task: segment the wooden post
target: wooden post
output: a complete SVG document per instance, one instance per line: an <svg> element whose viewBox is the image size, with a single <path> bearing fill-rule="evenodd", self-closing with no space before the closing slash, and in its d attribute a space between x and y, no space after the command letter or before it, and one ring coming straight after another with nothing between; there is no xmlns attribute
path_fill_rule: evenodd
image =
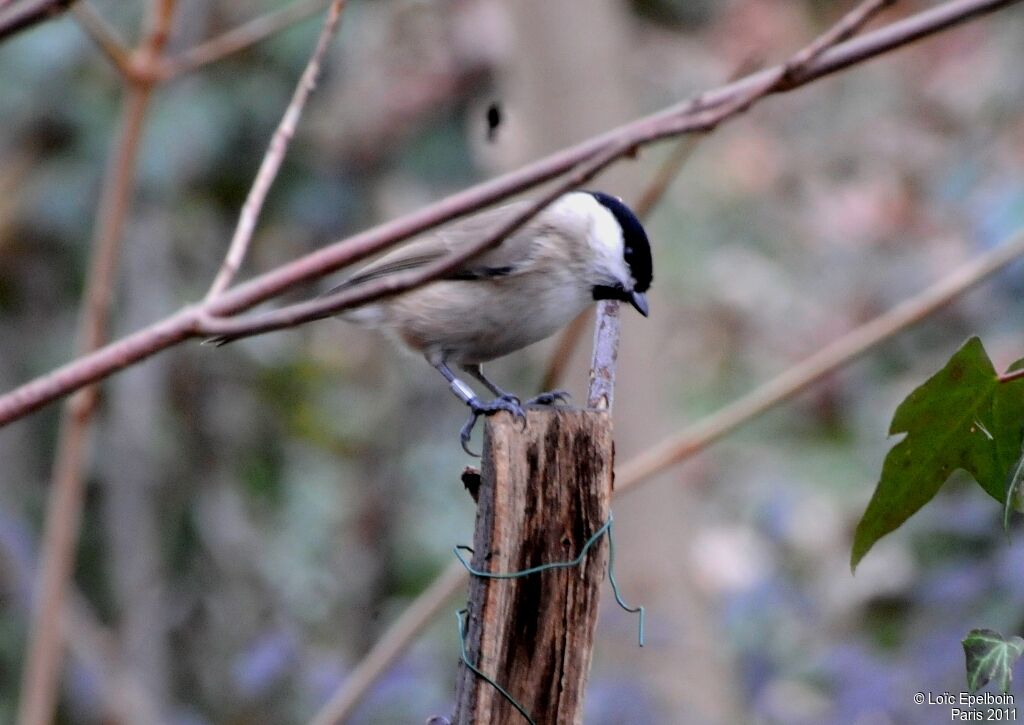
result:
<svg viewBox="0 0 1024 725"><path fill-rule="evenodd" d="M613 446L610 417L606 412L561 408L529 411L526 431L506 413L487 420L472 563L474 569L495 573L514 572L549 563L573 560L609 518L612 483ZM468 660L507 691L539 725L582 722L584 690L590 666L600 591L607 567L608 540L605 536L596 541L578 567L551 570L514 579L496 579L472 576L465 637ZM459 725L526 722L520 713L490 684L462 664L458 677L455 720Z"/></svg>

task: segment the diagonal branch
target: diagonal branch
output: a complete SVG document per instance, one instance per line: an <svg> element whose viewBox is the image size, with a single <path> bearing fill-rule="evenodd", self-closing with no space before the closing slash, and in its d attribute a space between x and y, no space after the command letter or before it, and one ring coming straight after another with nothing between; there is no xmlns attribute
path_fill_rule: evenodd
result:
<svg viewBox="0 0 1024 725"><path fill-rule="evenodd" d="M697 131L708 132L725 120L747 110L759 100L781 88L836 43L853 34L883 8L896 0L865 0L829 30L730 103L683 117L667 125L668 131L659 130L657 125L632 139L629 134L610 141L587 161L581 164L541 199L484 239L421 270L382 278L361 288L349 289L327 297L293 305L249 318L239 318L222 321L212 317L202 320L202 329L224 342L325 318L338 312L421 286L442 277L500 243L561 195L583 184L618 159L634 152L639 145L666 136ZM592 386L590 400L602 399L610 407L618 326L617 321L599 319L595 349L601 352L601 363L592 378ZM611 315L617 308L616 303L599 304L599 314Z"/></svg>
<svg viewBox="0 0 1024 725"><path fill-rule="evenodd" d="M53 400L186 339L204 334L201 322L237 314L298 285L317 279L342 267L438 225L555 178L606 150L611 142L629 141L636 146L673 134L666 122L682 118L690 122L699 112L731 102L763 83L777 68L757 73L570 147L515 171L461 192L414 212L289 262L230 289L216 299L181 310L94 353L79 358L0 397L0 426L23 416ZM950 0L945 3L844 42L824 52L776 88L774 92L790 90L967 21L1015 3L1021 0Z"/></svg>
<svg viewBox="0 0 1024 725"><path fill-rule="evenodd" d="M169 80L193 71L250 47L295 24L317 13L327 6L329 0L297 0L291 4L253 19L214 38L200 44L164 62L162 70L163 77Z"/></svg>
<svg viewBox="0 0 1024 725"><path fill-rule="evenodd" d="M111 27L87 0L79 0L72 8L72 12L79 24L96 45L108 58L122 75L127 78L132 77L132 51L113 27Z"/></svg>
<svg viewBox="0 0 1024 725"><path fill-rule="evenodd" d="M747 110L760 99L780 88L790 78L799 73L831 47L854 34L883 8L893 4L896 0L864 0L827 31L803 49L795 54L772 75L766 77L762 84L739 96L733 102L700 114L706 125L702 128L686 128L687 131L696 130L707 132L716 128L724 120ZM616 367L620 334L619 301L606 299L598 304L597 309L587 405L591 408L611 410L614 397Z"/></svg>
<svg viewBox="0 0 1024 725"><path fill-rule="evenodd" d="M20 31L64 13L75 0L23 0L4 7L0 7L0 41Z"/></svg>
<svg viewBox="0 0 1024 725"><path fill-rule="evenodd" d="M1000 375L998 379L1000 383L1012 382L1021 378L1024 377L1024 369L1020 369L1012 371Z"/></svg>
<svg viewBox="0 0 1024 725"><path fill-rule="evenodd" d="M239 270L247 252L264 200L280 168L308 97L315 87L320 71L323 58L338 27L345 0L334 0L332 4L312 54L281 120L274 133L243 207L226 256L206 297L209 301L225 291Z"/></svg>
<svg viewBox="0 0 1024 725"><path fill-rule="evenodd" d="M630 490L657 473L699 452L745 423L759 416L870 351L896 334L925 319L1024 255L1024 231L1020 231L1001 245L966 263L920 293L845 335L734 402L636 456L618 469L616 487L618 494Z"/></svg>
<svg viewBox="0 0 1024 725"><path fill-rule="evenodd" d="M749 76L577 144L517 170L455 194L417 211L330 245L277 268L236 287L211 304L207 312L218 317L236 314L298 285L312 281L453 219L468 214L557 177L606 150L610 143L623 143L629 148L690 130L699 130L702 124L693 120L700 112L729 103L760 86L780 71L778 66ZM777 86L774 93L788 91L976 17L1016 3L1021 0L951 0L942 5L909 17L831 48L806 65L802 71ZM681 119L694 127L669 129L665 122Z"/></svg>
<svg viewBox="0 0 1024 725"><path fill-rule="evenodd" d="M344 683L321 708L309 725L330 725L346 720L365 692L383 675L410 643L421 634L424 629L464 586L466 579L466 570L461 564L453 561L414 601L384 633L367 654L345 679Z"/></svg>
<svg viewBox="0 0 1024 725"><path fill-rule="evenodd" d="M213 336L221 343L328 317L342 310L358 306L422 286L452 272L468 261L496 246L528 222L546 207L568 191L588 181L622 155L626 151L618 146L610 145L604 152L568 176L559 184L506 223L481 240L458 253L449 255L419 270L383 277L374 282L358 288L343 290L337 293L248 318L235 318L227 319L208 316L200 319L199 332Z"/></svg>

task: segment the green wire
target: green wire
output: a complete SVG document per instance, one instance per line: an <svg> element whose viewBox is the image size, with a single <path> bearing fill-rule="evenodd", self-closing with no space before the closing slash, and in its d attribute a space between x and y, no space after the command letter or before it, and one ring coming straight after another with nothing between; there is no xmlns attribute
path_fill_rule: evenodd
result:
<svg viewBox="0 0 1024 725"><path fill-rule="evenodd" d="M461 659L464 664L478 676L493 687L532 725L536 725L534 720L520 703L508 692L493 679L484 673L469 661L466 649L465 632L465 618L468 614L468 609L461 609L456 613L458 624L461 647Z"/></svg>
<svg viewBox="0 0 1024 725"><path fill-rule="evenodd" d="M617 603L624 611L639 614L638 635L638 645L644 647L645 611L643 606L632 608L625 603L614 575L614 540L612 534L613 515L607 521L587 540L578 556L571 560L544 564L514 572L489 572L476 569L462 556L461 551L474 552L470 546L458 545L453 548L455 556L471 575L482 578L497 579L513 579L528 576L546 571L579 566L594 543L607 533L609 545L608 577ZM536 723L521 704L494 680L485 674L469 661L466 650L465 631L465 618L468 614L468 609L461 609L456 614L458 622L461 650L461 661L472 671L493 687L532 725Z"/></svg>

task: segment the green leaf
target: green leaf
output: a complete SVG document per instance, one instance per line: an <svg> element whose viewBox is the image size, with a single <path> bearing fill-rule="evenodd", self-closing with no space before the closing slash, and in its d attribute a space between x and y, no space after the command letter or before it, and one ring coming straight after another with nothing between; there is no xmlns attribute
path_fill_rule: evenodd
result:
<svg viewBox="0 0 1024 725"><path fill-rule="evenodd" d="M975 629L970 631L962 641L966 660L967 682L970 692L976 692L991 680L995 680L1002 693L1008 692L1012 676L1012 666L1024 653L1024 638L1017 636L1006 639L997 631L986 629Z"/></svg>
<svg viewBox="0 0 1024 725"><path fill-rule="evenodd" d="M932 498L955 470L964 469L994 498L1001 502L1006 498L1008 474L1020 456L1024 407L1024 385L1019 381L1002 384L980 340L973 336L952 357L943 368L910 394L897 409L890 428L890 435L906 433L906 437L891 449L885 460L880 480L855 533L851 562L853 569L879 539L897 528Z"/></svg>

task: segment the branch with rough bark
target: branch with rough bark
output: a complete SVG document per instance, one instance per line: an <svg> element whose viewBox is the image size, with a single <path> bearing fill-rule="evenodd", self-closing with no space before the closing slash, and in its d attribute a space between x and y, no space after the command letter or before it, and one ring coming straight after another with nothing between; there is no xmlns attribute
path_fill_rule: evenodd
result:
<svg viewBox="0 0 1024 725"><path fill-rule="evenodd" d="M189 306L137 332L36 379L0 397L0 425L4 425L56 399L189 338L245 333L247 329L228 326L229 318L298 285L305 284L434 227L565 174L601 160L605 154L612 160L633 153L635 149L665 138L713 127L766 95L788 91L972 19L1010 5L1020 0L954 0L828 48L795 71L783 65L756 73L563 150L513 172L468 189L422 209L318 250L231 288L215 299ZM256 315L246 323L258 328L267 322ZM396 294L401 289L371 290L379 295ZM367 301L353 296L342 301L351 305ZM300 308L298 312L309 314L311 308ZM311 312L324 315L322 308Z"/></svg>

